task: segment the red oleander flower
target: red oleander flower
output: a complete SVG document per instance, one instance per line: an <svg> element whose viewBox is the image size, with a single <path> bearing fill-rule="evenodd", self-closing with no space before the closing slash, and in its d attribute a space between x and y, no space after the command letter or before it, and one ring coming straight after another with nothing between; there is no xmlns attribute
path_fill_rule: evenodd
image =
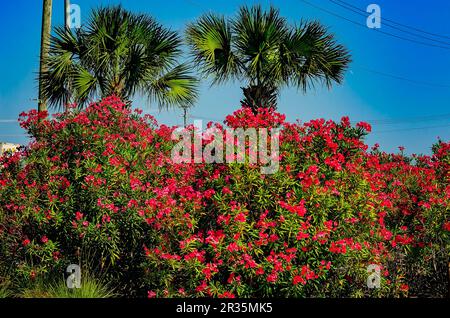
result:
<svg viewBox="0 0 450 318"><path fill-rule="evenodd" d="M304 284L302 285L306 284L306 280L301 276L300 275L296 275L295 277L294 275L293 281L293 285Z"/></svg>
<svg viewBox="0 0 450 318"><path fill-rule="evenodd" d="M236 221L239 222L243 223L246 222L246 218L245 214L241 212L241 213L238 214L235 218Z"/></svg>
<svg viewBox="0 0 450 318"><path fill-rule="evenodd" d="M330 247L329 250L330 252L338 254L345 254L347 251L347 247L345 241L340 241L336 242L332 242Z"/></svg>
<svg viewBox="0 0 450 318"><path fill-rule="evenodd" d="M258 275L263 275L264 273L264 269L261 267L260 267L255 271L256 275L260 276Z"/></svg>
<svg viewBox="0 0 450 318"><path fill-rule="evenodd" d="M403 284L400 286L400 290L403 292L408 292L409 290L409 286L407 284Z"/></svg>
<svg viewBox="0 0 450 318"><path fill-rule="evenodd" d="M223 187L222 189L222 193L225 194L230 194L231 196L232 192L228 187Z"/></svg>
<svg viewBox="0 0 450 318"><path fill-rule="evenodd" d="M236 298L236 297L232 292L226 291L223 293L218 295L220 296L217 297L222 298Z"/></svg>
<svg viewBox="0 0 450 318"><path fill-rule="evenodd" d="M196 287L196 291L198 292L202 292L206 290L207 286L207 282L206 281L202 281L202 283Z"/></svg>
<svg viewBox="0 0 450 318"><path fill-rule="evenodd" d="M360 122L355 125L359 128L361 128L367 131L367 132L371 132L371 125L365 122Z"/></svg>
<svg viewBox="0 0 450 318"><path fill-rule="evenodd" d="M130 175L130 188L131 186L132 190L135 190L141 187L142 186L142 182L136 177L132 175Z"/></svg>
<svg viewBox="0 0 450 318"><path fill-rule="evenodd" d="M228 251L231 252L235 252L239 250L239 247L236 242L233 242L229 244L227 248Z"/></svg>
<svg viewBox="0 0 450 318"><path fill-rule="evenodd" d="M314 279L314 294L326 293L332 288L344 295L349 295L348 283L341 287L336 281L357 282L360 269L350 267L344 274L335 269L367 262L386 264L397 261L399 252L423 263L429 263L431 247L442 247L442 239L450 230L450 221L445 213L450 194L445 178L450 150L450 144L442 141L434 147L431 156L414 156L385 153L377 144L369 151L362 136L371 131L371 125L363 122L353 125L347 116L339 122L323 119L291 123L273 109L260 109L257 114L245 106L226 118L224 125L208 124L223 133L228 128L280 128L279 151L272 156L279 159L279 170L272 175L263 175L260 169L261 163L174 163L170 153L177 141L171 138L176 128L160 124L150 115L141 115L115 97L109 97L82 110L76 109L45 119L35 111L21 115L21 124L32 137L31 144L13 154L0 157L0 198L3 218L0 227L0 238L7 253L1 256L20 264L26 264L30 253L33 257L33 266L18 266L20 273L33 276L66 261L79 258L77 247L82 244L105 258L108 274L133 280L120 283L140 285L148 297L261 297L308 296L312 289L302 287ZM394 282L408 282L415 277L399 277L397 271L389 272L383 267L381 272L390 282L380 291L381 295L392 295L408 291L408 285ZM408 246L421 250L411 255ZM205 148L208 140L204 137L200 146ZM194 127L187 127L185 131L192 132ZM61 235L54 236L56 228Z"/></svg>
<svg viewBox="0 0 450 318"><path fill-rule="evenodd" d="M445 222L443 226L444 230L449 231L450 231L450 220L449 222Z"/></svg>
<svg viewBox="0 0 450 318"><path fill-rule="evenodd" d="M266 280L268 280L266 281L270 283L274 283L276 282L278 278L278 274L276 273L272 273L268 275Z"/></svg>

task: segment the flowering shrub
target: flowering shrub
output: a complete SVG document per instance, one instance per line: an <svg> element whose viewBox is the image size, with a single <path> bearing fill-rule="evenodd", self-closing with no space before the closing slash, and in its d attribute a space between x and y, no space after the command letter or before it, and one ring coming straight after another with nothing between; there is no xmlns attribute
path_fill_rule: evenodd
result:
<svg viewBox="0 0 450 318"><path fill-rule="evenodd" d="M116 97L109 97L81 111L71 109L48 121L34 111L21 115L21 125L33 136L33 141L19 152L1 157L0 186L0 245L3 265L12 264L16 275L31 281L37 276L60 272L68 265L88 255L90 264L120 285L123 294L153 297L215 297L394 296L421 295L428 291L445 289L447 283L443 275L449 256L449 174L450 144L441 141L433 147L433 156L406 157L402 154L385 154L376 149L368 150L362 139L370 130L370 124L360 123L352 128L346 116L338 123L321 119L302 124L285 122L285 116L264 108L257 115L244 107L226 118L225 124L230 127L280 127L280 169L274 174L262 175L258 165L245 163L220 164L194 163L173 164L170 151L176 142L170 139L175 127L159 126L152 117L129 109ZM367 289L367 267L375 263L381 268L381 283L378 289ZM435 282L429 277L439 277Z"/></svg>

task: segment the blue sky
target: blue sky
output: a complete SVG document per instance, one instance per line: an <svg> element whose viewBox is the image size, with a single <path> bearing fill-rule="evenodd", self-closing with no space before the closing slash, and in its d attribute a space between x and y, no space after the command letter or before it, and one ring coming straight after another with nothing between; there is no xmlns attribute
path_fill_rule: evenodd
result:
<svg viewBox="0 0 450 318"><path fill-rule="evenodd" d="M379 143L384 151L396 152L398 146L405 146L408 153L430 153L430 147L438 138L450 141L450 2L445 0L426 1L422 0L344 0L364 10L371 2L380 5L382 17L382 31L425 42L448 47L447 49L414 43L390 36L365 27L361 27L336 16L341 16L364 25L365 18L343 8L328 0L306 0L318 7L310 6L301 0L273 1L244 1L238 0L216 1L197 0L145 1L137 0L117 1L71 0L80 6L82 23L86 20L91 10L100 5L120 4L133 11L147 13L166 26L182 32L186 24L208 11L232 16L240 5L259 3L266 7L273 3L291 23L297 23L302 19L317 19L329 28L339 41L351 51L353 62L345 77L343 85L333 87L331 91L319 88L304 95L294 89L282 90L278 105L279 111L285 113L290 121L300 120L304 122L314 118L338 119L347 114L352 121L367 120L373 124L373 133L367 137L368 144ZM27 138L17 123L7 121L17 119L19 113L36 107L37 90L36 73L38 69L42 0L2 2L0 13L3 26L0 30L2 45L0 52L0 68L2 76L0 83L0 141L26 144ZM190 122L196 117L223 120L225 116L238 108L241 97L240 82L211 87L207 80L201 82L200 98L195 108L191 112ZM149 105L144 98L137 97L133 106L145 109L153 114L160 122L171 125L182 124L181 110L156 112L156 105ZM400 32L383 25L385 18L445 37L437 37L424 33L418 34L441 41L435 42ZM63 25L63 0L53 0L53 25ZM402 80L375 73L367 69L408 79L438 85L429 85Z"/></svg>

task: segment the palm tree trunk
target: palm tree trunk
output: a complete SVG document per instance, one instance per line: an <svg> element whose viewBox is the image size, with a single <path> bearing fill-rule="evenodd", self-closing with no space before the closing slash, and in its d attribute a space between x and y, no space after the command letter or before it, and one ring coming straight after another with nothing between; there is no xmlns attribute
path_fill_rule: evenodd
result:
<svg viewBox="0 0 450 318"><path fill-rule="evenodd" d="M246 87L241 87L243 92L244 98L241 102L242 106L250 107L255 114L257 113L259 108L268 108L277 109L277 100L278 92L276 88L263 86L264 85L252 85L250 84Z"/></svg>
<svg viewBox="0 0 450 318"><path fill-rule="evenodd" d="M47 59L49 51L49 47L48 47L50 39L51 27L52 5L52 0L43 0L42 26L41 33L40 63L40 76L47 71L46 59ZM43 94L43 83L40 77L39 81L38 112L47 111L47 102Z"/></svg>

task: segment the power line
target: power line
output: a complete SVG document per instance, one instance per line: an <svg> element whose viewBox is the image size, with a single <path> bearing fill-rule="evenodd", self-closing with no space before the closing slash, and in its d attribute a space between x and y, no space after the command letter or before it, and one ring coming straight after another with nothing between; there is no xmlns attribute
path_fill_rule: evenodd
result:
<svg viewBox="0 0 450 318"><path fill-rule="evenodd" d="M409 128L399 129L395 129L380 131L374 131L371 133L386 133L395 132L406 131L421 130L425 130L439 128L450 127L450 125L439 125L437 126L431 126L419 127Z"/></svg>
<svg viewBox="0 0 450 318"><path fill-rule="evenodd" d="M440 114L420 116L412 117L408 117L389 119L368 119L364 120L350 121L354 124L362 121L367 122L373 125L387 125L404 124L420 122L425 122L445 120L450 120L450 113L445 114ZM190 118L197 119L212 120L210 121L222 122L223 119L214 118L194 115L191 115Z"/></svg>
<svg viewBox="0 0 450 318"><path fill-rule="evenodd" d="M450 119L450 113L446 114L442 114L422 116L391 119L370 119L364 120L352 121L352 123L356 123L362 121L367 122L373 125L384 125L401 124L419 122L441 120ZM432 129L437 128L450 127L450 124L444 125L430 126L420 127L406 128L385 130L383 131L373 131L373 133L384 133L404 131L421 130ZM224 120L222 119L207 117L203 116L191 115L190 118L197 119L201 119L213 121L221 122ZM21 137L28 136L27 134L0 134L0 137Z"/></svg>
<svg viewBox="0 0 450 318"><path fill-rule="evenodd" d="M189 0L185 0L186 3L187 1L187 3L196 7L202 7L197 1Z"/></svg>
<svg viewBox="0 0 450 318"><path fill-rule="evenodd" d="M387 77L393 78L399 80L401 80L416 84L434 87L445 88L450 88L450 85L446 84L442 84L423 81L421 81L393 74L391 74L375 70L364 66L356 65L357 68L373 73Z"/></svg>
<svg viewBox="0 0 450 318"><path fill-rule="evenodd" d="M450 46L444 46L425 42L412 39L401 36L380 30L381 29L371 29L382 34L399 39L426 46L434 47L443 49L447 50L450 50ZM347 21L360 27L367 28L367 26L338 14L316 5L304 0L298 0L306 4L319 10L327 13L331 15Z"/></svg>
<svg viewBox="0 0 450 318"><path fill-rule="evenodd" d="M383 19L383 25L385 25L394 29L411 35L431 41L432 41L446 45L450 45L450 42L447 42L438 40L422 35L418 34L414 32L408 31L394 25L390 24L388 19L384 18ZM345 9L355 13L366 18L368 17L368 13L363 10L349 4L343 1L337 0L328 0L331 2ZM343 4L340 3L345 3ZM352 8L357 8L355 9Z"/></svg>
<svg viewBox="0 0 450 318"><path fill-rule="evenodd" d="M361 66L357 67L369 72L399 80L401 80L420 85L443 88L450 88L450 85L421 81L393 74L391 74L375 70ZM366 26L362 25L355 21L353 21L322 8L320 8L306 1L302 1L310 5L335 16L337 16L357 25L366 28ZM365 11L357 7L345 2L341 0L329 0L338 5L343 6L335 1L339 1L355 9L351 10L366 17L368 16L355 10L361 11L366 13ZM383 20L387 20L392 22L392 23L401 25L401 24L383 17ZM438 42L443 43L450 45L450 42L445 42L434 40ZM405 40L416 42L418 42L414 40L405 38ZM428 43L417 41L421 44L428 45ZM188 2L192 4L196 4L192 1L186 0ZM393 34L387 34L396 37L399 37ZM446 49L450 49L450 47L442 47ZM429 34L434 35L433 32ZM425 31L421 32L429 33ZM408 26L403 25L407 28ZM426 38L432 40L432 39L425 37ZM410 27L412 29L416 28ZM385 31L381 33L386 33ZM410 31L406 33L411 33ZM398 30L405 31L400 29ZM402 37L399 38L403 39Z"/></svg>
<svg viewBox="0 0 450 318"><path fill-rule="evenodd" d="M430 32L420 29L416 27L409 26L395 21L394 20L383 17L383 20L388 21L394 24L401 26L405 28L411 29L415 31L430 35L437 37L443 38L450 39L450 36L442 35L435 33ZM334 1L338 1L348 6L360 11L365 12L365 11L351 4L341 0L336 0Z"/></svg>
<svg viewBox="0 0 450 318"><path fill-rule="evenodd" d="M213 121L221 122L225 119L211 118L213 117L198 116L193 114L187 117L194 119L208 120Z"/></svg>
<svg viewBox="0 0 450 318"><path fill-rule="evenodd" d="M20 137L29 136L26 134L15 134L17 135L11 134L7 134L1 135L0 133L0 137Z"/></svg>
<svg viewBox="0 0 450 318"><path fill-rule="evenodd" d="M436 115L419 116L415 117L407 117L391 119L382 119L362 120L371 124L380 125L404 124L407 123L424 122L429 121L450 120L450 114L440 114Z"/></svg>

